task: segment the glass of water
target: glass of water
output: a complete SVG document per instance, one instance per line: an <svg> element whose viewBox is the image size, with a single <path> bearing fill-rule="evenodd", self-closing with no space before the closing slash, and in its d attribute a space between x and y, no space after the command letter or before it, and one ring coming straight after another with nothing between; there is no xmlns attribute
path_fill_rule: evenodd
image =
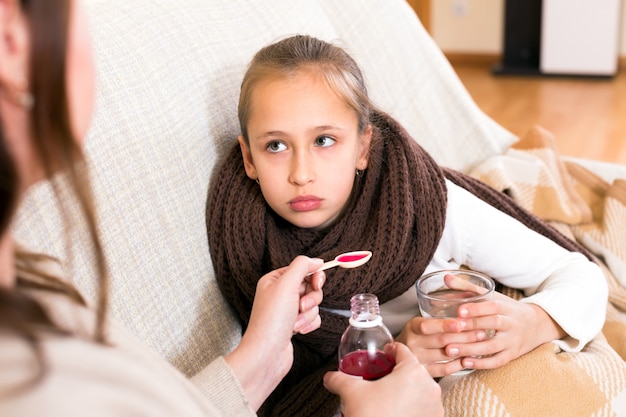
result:
<svg viewBox="0 0 626 417"><path fill-rule="evenodd" d="M416 285L419 307L422 317L451 318L458 318L458 309L462 304L482 302L491 299L495 288L495 282L487 275L472 270L440 270L425 275L419 278ZM452 375L464 375L474 371L471 369L464 369ZM492 335L493 331L486 330L487 335Z"/></svg>

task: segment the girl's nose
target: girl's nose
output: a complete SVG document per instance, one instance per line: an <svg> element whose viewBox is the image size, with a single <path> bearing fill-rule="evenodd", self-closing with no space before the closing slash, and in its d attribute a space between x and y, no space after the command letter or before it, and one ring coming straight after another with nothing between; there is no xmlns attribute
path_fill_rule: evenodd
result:
<svg viewBox="0 0 626 417"><path fill-rule="evenodd" d="M292 184L299 185L304 185L314 180L315 179L313 163L311 156L304 152L298 152L294 155L290 172L290 176L289 180Z"/></svg>

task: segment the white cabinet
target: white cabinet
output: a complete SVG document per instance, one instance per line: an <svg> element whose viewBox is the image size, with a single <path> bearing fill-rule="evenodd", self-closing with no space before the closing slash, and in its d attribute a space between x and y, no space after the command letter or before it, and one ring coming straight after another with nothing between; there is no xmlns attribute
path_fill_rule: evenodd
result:
<svg viewBox="0 0 626 417"><path fill-rule="evenodd" d="M615 75L618 69L619 37L621 4L621 0L543 0L542 5L541 30L539 69L540 73L603 76L610 76Z"/></svg>

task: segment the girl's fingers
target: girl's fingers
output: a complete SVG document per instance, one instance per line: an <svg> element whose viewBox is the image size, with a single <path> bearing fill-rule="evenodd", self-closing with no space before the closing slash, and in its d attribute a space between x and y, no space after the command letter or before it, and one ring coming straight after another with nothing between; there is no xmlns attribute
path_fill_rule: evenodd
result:
<svg viewBox="0 0 626 417"><path fill-rule="evenodd" d="M423 364L428 371L432 378L436 378L445 376L450 375L463 369L464 369L464 365L462 364L461 357L457 359L448 359L448 361L434 362L435 363Z"/></svg>
<svg viewBox="0 0 626 417"><path fill-rule="evenodd" d="M469 291L473 292L477 294L485 294L489 290L481 286L476 285L467 280L452 274L446 274L444 277L444 281L449 288L455 289L463 291Z"/></svg>
<svg viewBox="0 0 626 417"><path fill-rule="evenodd" d="M451 333L460 332L464 330L458 320L454 318L425 318L417 317L411 320L411 331L416 334L427 335L432 335L442 333Z"/></svg>

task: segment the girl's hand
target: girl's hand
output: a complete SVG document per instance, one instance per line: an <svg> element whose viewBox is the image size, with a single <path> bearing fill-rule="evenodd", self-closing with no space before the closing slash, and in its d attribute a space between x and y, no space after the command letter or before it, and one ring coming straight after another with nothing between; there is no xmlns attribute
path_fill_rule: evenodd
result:
<svg viewBox="0 0 626 417"><path fill-rule="evenodd" d="M487 338L486 332L481 329L474 331L467 329L465 322L452 318L429 318L415 317L409 321L397 339L410 347L413 352L427 368L433 377L445 376L463 369L460 357L450 357L446 351L446 346L452 343L465 344L481 341ZM446 285L450 288L478 293L486 293L487 289L475 285L452 274L446 274L444 278Z"/></svg>
<svg viewBox="0 0 626 417"><path fill-rule="evenodd" d="M464 368L491 369L500 367L513 360L529 352L542 344L564 337L566 334L542 308L534 304L518 301L499 293L494 293L493 300L487 302L462 305L459 309L459 323L466 331L486 331L481 329L487 329L487 336L493 336L474 343L463 343L451 342L445 348L446 354L451 358L460 358Z"/></svg>
<svg viewBox="0 0 626 417"><path fill-rule="evenodd" d="M479 303L469 303L460 306L458 312L459 318L448 318L444 319L416 317L409 321L397 339L405 343L427 368L433 377L438 377L448 375L464 368L481 369L491 369L500 367L544 343L564 337L565 333L542 308L536 305L518 301L499 293L494 293L492 300Z"/></svg>
<svg viewBox="0 0 626 417"><path fill-rule="evenodd" d="M417 316L410 320L405 326L400 335L396 337L397 341L406 344L417 358L426 368L432 377L442 377L464 369L460 356L452 357L447 354L446 347L451 344L463 345L481 341L486 339L486 333L482 330L464 332L464 322L451 318L425 318Z"/></svg>

